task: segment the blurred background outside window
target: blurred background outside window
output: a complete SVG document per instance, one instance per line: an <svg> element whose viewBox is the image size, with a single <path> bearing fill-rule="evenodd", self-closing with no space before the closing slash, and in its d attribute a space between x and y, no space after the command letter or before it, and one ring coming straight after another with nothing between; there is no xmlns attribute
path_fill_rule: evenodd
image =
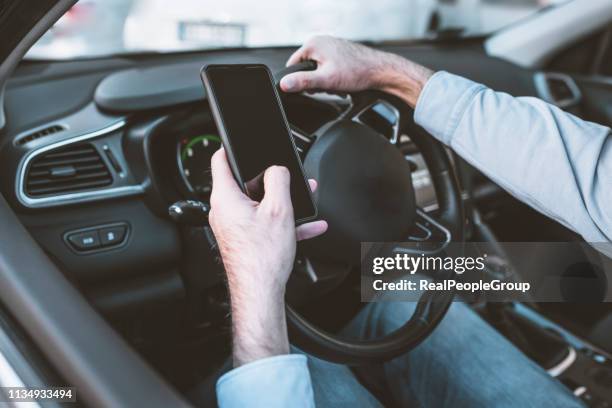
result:
<svg viewBox="0 0 612 408"><path fill-rule="evenodd" d="M325 33L356 40L365 40L373 42L459 36L470 36L490 33L530 16L546 7L552 7L569 0L300 0L172 0L81 0L48 31L29 52L26 58L37 59L68 59L140 52L168 52L217 48L298 45L311 35Z"/></svg>

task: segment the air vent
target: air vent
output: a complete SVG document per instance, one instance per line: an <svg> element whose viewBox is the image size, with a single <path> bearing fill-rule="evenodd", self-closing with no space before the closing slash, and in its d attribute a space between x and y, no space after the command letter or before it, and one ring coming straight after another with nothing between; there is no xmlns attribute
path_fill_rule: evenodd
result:
<svg viewBox="0 0 612 408"><path fill-rule="evenodd" d="M66 130L65 126L58 124L54 124L35 131L22 136L17 139L15 143L18 145L23 145L30 142L46 136L47 136Z"/></svg>
<svg viewBox="0 0 612 408"><path fill-rule="evenodd" d="M94 146L90 142L71 145L40 154L33 159L27 170L25 178L25 191L28 196L36 197L95 189L112 184L113 178L102 158Z"/></svg>

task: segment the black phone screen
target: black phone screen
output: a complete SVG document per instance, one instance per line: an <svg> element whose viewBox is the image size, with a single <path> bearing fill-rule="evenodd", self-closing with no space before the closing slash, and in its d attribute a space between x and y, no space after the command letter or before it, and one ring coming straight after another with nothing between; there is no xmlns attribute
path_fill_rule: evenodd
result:
<svg viewBox="0 0 612 408"><path fill-rule="evenodd" d="M273 164L287 167L291 177L291 197L296 221L311 218L317 213L310 194L310 188L304 176L288 125L269 72L265 66L250 65L238 66L208 66L205 71L209 84L212 89L225 133L236 169L250 194L250 183L259 184L265 170Z"/></svg>

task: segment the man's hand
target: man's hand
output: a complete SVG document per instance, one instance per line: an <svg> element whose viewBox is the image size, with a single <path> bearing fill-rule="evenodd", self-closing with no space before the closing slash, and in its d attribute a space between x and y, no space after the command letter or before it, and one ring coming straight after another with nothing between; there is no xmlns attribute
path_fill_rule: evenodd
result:
<svg viewBox="0 0 612 408"><path fill-rule="evenodd" d="M313 60L317 62L317 70L300 72L288 75L281 80L281 89L286 92L298 92L312 90L318 90L342 92L351 92L372 89L380 90L397 96L404 100L408 105L414 108L422 89L433 72L426 68L394 54L378 51L356 43L328 36L318 36L310 39L288 59L287 66L292 65L304 60Z"/></svg>
<svg viewBox="0 0 612 408"><path fill-rule="evenodd" d="M234 347L234 365L238 366L262 358L289 353L284 304L285 287L293 266L296 248L296 240L312 238L325 232L327 228L326 221L317 221L301 225L296 230L290 194L290 174L286 168L275 166L268 168L263 176L264 194L261 202L253 201L241 191L230 170L224 150L218 150L211 159L213 183L211 198L210 224L217 240L227 276L232 308ZM311 189L316 189L316 182L310 180Z"/></svg>

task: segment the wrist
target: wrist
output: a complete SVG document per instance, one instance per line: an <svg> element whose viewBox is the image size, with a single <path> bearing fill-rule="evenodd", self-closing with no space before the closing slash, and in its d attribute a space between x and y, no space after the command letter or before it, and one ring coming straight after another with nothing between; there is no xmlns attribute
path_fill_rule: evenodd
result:
<svg viewBox="0 0 612 408"><path fill-rule="evenodd" d="M387 54L389 58L384 58L384 65L380 71L379 75L377 88L382 91L396 96L400 98L413 109L415 108L420 95L428 80L430 79L434 72L427 68L394 54Z"/></svg>
<svg viewBox="0 0 612 408"><path fill-rule="evenodd" d="M230 286L230 298L232 315L233 354L234 366L237 367L261 359L290 353L286 322L284 294L284 290L260 291L261 287L239 288Z"/></svg>

